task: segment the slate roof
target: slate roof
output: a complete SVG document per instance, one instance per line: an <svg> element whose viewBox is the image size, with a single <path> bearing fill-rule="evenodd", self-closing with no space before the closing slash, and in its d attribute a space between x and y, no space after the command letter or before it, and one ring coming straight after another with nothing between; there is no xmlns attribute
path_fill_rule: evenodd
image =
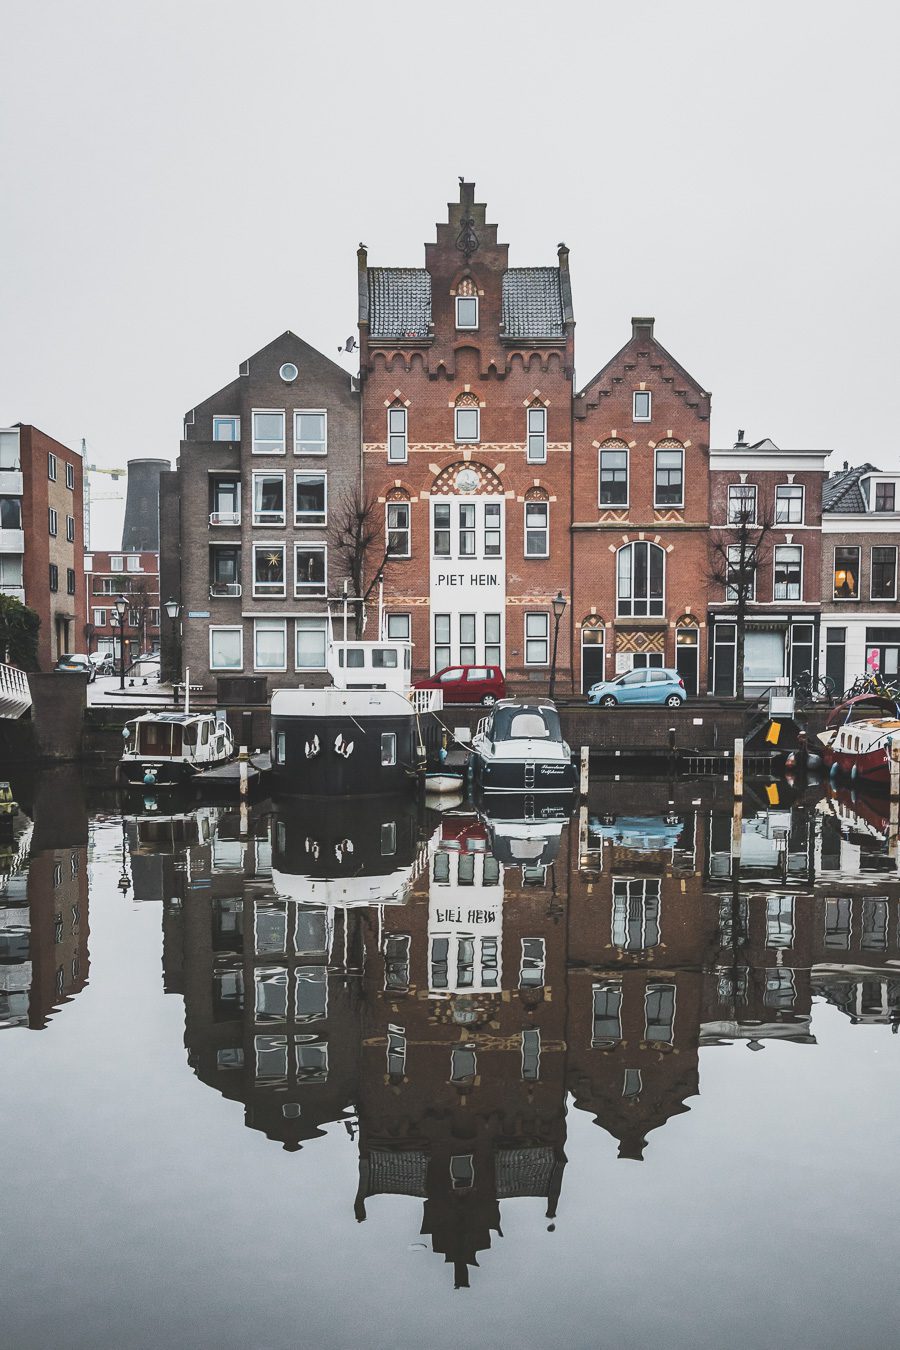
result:
<svg viewBox="0 0 900 1350"><path fill-rule="evenodd" d="M502 290L502 310L505 339L563 339L565 335L563 323L563 307L560 286L559 269L555 267L511 268L504 274Z"/></svg>
<svg viewBox="0 0 900 1350"><path fill-rule="evenodd" d="M370 268L368 272L370 331L372 337L392 340L430 337L431 316L431 277L425 268Z"/></svg>
<svg viewBox="0 0 900 1350"><path fill-rule="evenodd" d="M865 514L867 509L859 484L862 477L877 470L872 464L866 464L839 472L825 480L823 487L823 510Z"/></svg>

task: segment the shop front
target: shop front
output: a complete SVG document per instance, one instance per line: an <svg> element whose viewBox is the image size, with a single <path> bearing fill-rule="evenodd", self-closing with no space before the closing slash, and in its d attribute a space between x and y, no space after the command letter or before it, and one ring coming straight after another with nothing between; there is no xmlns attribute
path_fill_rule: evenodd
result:
<svg viewBox="0 0 900 1350"><path fill-rule="evenodd" d="M787 679L791 683L806 671L816 674L815 657L817 652L819 615L782 615L752 616L746 620L744 642L744 693L747 698L761 697L777 680ZM723 613L709 616L712 634L710 690L717 696L734 696L736 689L737 644L737 625L733 614Z"/></svg>

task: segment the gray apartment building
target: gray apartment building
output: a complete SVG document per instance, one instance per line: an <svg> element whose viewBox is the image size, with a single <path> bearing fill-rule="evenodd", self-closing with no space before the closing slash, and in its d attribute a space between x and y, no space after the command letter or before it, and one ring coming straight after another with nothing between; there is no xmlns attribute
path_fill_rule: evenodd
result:
<svg viewBox="0 0 900 1350"><path fill-rule="evenodd" d="M161 598L180 603L178 619L162 616L163 673L174 675L190 669L190 682L214 689L219 676L264 675L270 687L325 681L327 599L341 595L344 578L335 548L342 507L359 495L361 454L359 395L350 374L288 330L241 364L237 378L187 413L177 467L160 478Z"/></svg>

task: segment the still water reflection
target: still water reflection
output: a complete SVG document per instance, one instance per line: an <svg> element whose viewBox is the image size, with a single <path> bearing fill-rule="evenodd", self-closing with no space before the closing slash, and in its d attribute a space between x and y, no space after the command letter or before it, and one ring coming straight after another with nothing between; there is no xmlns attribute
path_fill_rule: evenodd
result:
<svg viewBox="0 0 900 1350"><path fill-rule="evenodd" d="M499 818L462 804L441 814L405 801L317 805L265 801L243 820L235 809L88 808L81 783L57 774L41 780L0 853L0 1065L6 1110L8 1253L0 1277L11 1345L96 1345L482 1344L487 1345L868 1345L889 1342L898 1306L888 1237L900 1192L889 1157L897 1111L900 1008L900 873L886 805L827 793L786 800L783 786L756 784L737 817L720 784L596 784L582 813L530 821L525 802ZM52 1298L34 1274L38 1254L53 1263Z"/></svg>

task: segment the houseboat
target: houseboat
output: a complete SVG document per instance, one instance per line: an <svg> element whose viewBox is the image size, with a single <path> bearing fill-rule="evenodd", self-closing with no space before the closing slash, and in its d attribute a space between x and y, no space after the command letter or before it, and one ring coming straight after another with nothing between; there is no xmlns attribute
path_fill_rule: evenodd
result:
<svg viewBox="0 0 900 1350"><path fill-rule="evenodd" d="M819 736L824 762L832 777L842 775L854 782L858 780L877 787L887 787L890 782L890 758L900 755L900 708L891 700L864 696L850 701L834 710L825 729Z"/></svg>
<svg viewBox="0 0 900 1350"><path fill-rule="evenodd" d="M217 713L191 712L148 712L127 722L123 732L125 747L119 763L119 778L131 785L149 789L186 783L215 766L225 764L234 757L235 749L233 734L225 719Z"/></svg>
<svg viewBox="0 0 900 1350"><path fill-rule="evenodd" d="M405 791L424 774L428 762L437 763L442 727L432 715L442 707L442 691L411 689L412 643L400 641L332 641L328 645L327 666L333 683L325 687L275 690L271 700L271 763L273 780L280 791L330 797L391 794Z"/></svg>
<svg viewBox="0 0 900 1350"><path fill-rule="evenodd" d="M558 712L554 704L546 699L525 700L503 699L496 704L490 714L480 720L471 744L470 765L475 793L513 793L531 796L569 793L575 790L577 780L569 746L562 737Z"/></svg>

